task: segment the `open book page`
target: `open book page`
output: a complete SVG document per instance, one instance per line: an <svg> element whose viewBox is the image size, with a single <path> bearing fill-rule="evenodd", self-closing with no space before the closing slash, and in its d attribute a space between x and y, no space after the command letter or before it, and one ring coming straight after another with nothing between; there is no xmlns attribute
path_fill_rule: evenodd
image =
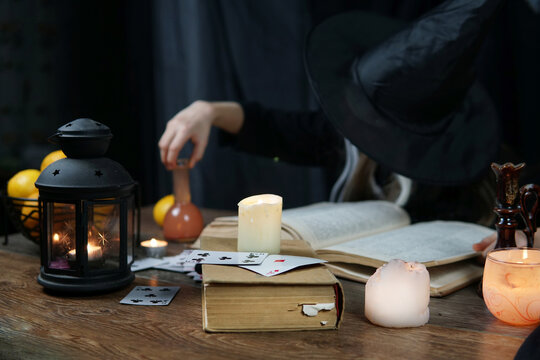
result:
<svg viewBox="0 0 540 360"><path fill-rule="evenodd" d="M477 264L475 259L471 259L454 263L427 268L430 275L430 295L435 297L447 295L472 283L481 279L483 271L483 267ZM334 275L354 281L366 283L369 278L376 270L376 268L362 265L345 263L327 263L326 265Z"/></svg>
<svg viewBox="0 0 540 360"><path fill-rule="evenodd" d="M476 256L476 252L472 250L472 245L493 233L491 229L475 224L453 221L434 221L416 224L395 230L366 237L359 238L346 242L326 247L317 251L321 258L331 261L338 261L339 254L350 254L358 256L358 263L365 261L364 265L379 266L393 259L401 259L405 261L413 261L420 262L428 266L440 265Z"/></svg>
<svg viewBox="0 0 540 360"><path fill-rule="evenodd" d="M406 226L411 222L408 214L400 207L392 203L384 201L363 201L361 202L331 203L319 203L312 205L283 211L282 222L284 226L294 229L301 238L309 242L315 250L341 243L354 239Z"/></svg>

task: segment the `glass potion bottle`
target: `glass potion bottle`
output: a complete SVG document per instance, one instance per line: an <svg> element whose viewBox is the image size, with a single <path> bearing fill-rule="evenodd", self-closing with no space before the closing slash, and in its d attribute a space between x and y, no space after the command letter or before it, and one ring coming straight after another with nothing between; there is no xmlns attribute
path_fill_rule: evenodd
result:
<svg viewBox="0 0 540 360"><path fill-rule="evenodd" d="M174 204L168 211L165 216L163 226L164 236L167 240L181 242L190 242L195 240L199 235L203 229L204 223L201 213L197 207L191 201L191 197L189 179L189 167L187 159L179 159L176 168L172 170L173 174L173 184L175 200Z"/></svg>

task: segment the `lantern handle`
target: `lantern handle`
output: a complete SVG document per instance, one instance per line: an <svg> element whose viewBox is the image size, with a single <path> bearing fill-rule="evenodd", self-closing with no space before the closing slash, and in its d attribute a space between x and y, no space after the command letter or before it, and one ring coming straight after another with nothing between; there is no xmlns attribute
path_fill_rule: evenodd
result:
<svg viewBox="0 0 540 360"><path fill-rule="evenodd" d="M52 135L48 137L48 141L54 144L59 144L59 143L61 132L58 131Z"/></svg>

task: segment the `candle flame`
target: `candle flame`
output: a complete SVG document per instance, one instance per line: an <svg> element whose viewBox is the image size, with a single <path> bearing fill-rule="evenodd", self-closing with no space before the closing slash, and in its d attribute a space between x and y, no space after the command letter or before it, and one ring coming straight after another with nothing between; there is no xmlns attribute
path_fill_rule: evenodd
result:
<svg viewBox="0 0 540 360"><path fill-rule="evenodd" d="M60 238L58 233L54 233L53 238L53 242L58 242Z"/></svg>
<svg viewBox="0 0 540 360"><path fill-rule="evenodd" d="M95 251L96 249L100 249L102 248L98 245L88 243L87 246L87 251Z"/></svg>
<svg viewBox="0 0 540 360"><path fill-rule="evenodd" d="M157 247L157 242L155 238L152 238L150 242L150 246L153 247Z"/></svg>

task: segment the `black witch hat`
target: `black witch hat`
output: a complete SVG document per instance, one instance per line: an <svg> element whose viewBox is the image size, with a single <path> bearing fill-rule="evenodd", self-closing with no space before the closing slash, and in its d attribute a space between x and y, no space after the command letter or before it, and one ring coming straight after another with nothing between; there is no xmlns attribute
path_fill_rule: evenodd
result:
<svg viewBox="0 0 540 360"><path fill-rule="evenodd" d="M486 169L497 154L499 143L499 121L491 99L475 77L474 64L477 53L502 0L448 0L412 23L408 24L372 13L358 12L340 14L325 21L313 29L306 42L305 61L309 79L325 114L349 140L370 157L382 165L398 173L422 182L445 184L460 184L475 179Z"/></svg>

